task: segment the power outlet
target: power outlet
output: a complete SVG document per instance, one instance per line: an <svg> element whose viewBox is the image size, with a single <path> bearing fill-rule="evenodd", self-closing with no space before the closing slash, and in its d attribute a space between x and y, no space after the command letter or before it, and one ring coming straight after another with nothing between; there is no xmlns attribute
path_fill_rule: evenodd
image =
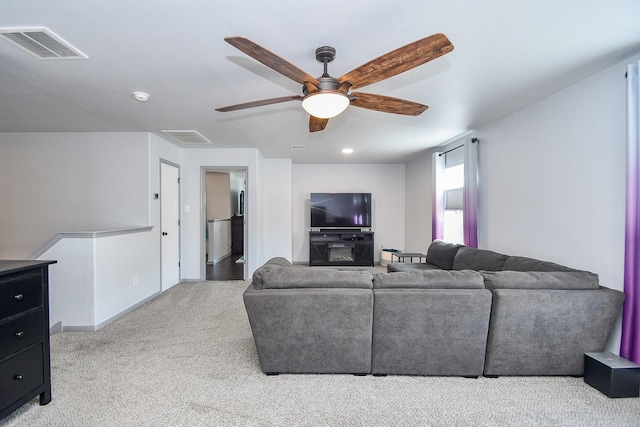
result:
<svg viewBox="0 0 640 427"><path fill-rule="evenodd" d="M138 282L138 275L134 275L133 278L133 286L137 286Z"/></svg>

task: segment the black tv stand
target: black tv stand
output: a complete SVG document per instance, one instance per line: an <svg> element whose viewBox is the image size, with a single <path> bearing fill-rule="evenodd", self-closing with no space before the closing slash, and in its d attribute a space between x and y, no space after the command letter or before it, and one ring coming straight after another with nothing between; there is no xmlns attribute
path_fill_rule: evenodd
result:
<svg viewBox="0 0 640 427"><path fill-rule="evenodd" d="M374 266L374 232L349 229L322 229L319 231L311 231L309 234L309 245L310 251L309 266Z"/></svg>
<svg viewBox="0 0 640 427"><path fill-rule="evenodd" d="M344 229L338 228L320 228L319 231L323 233L329 232L350 233L358 232L362 232L361 229L345 228Z"/></svg>

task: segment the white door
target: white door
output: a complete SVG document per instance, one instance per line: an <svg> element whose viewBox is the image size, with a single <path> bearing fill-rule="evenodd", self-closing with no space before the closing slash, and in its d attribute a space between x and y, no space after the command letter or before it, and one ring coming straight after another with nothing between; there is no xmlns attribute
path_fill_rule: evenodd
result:
<svg viewBox="0 0 640 427"><path fill-rule="evenodd" d="M160 191L161 255L161 275L162 291L165 291L180 281L180 252L179 248L180 238L179 215L179 168L165 163L161 163Z"/></svg>

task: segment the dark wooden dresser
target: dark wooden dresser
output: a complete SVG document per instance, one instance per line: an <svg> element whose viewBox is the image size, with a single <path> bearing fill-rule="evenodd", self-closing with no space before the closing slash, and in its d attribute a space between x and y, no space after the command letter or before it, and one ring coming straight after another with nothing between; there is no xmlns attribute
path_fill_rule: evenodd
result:
<svg viewBox="0 0 640 427"><path fill-rule="evenodd" d="M232 254L244 254L243 244L244 245L244 216L232 216L231 219L231 238Z"/></svg>
<svg viewBox="0 0 640 427"><path fill-rule="evenodd" d="M10 261L0 260L0 420L24 404L39 395L41 406L51 402L49 323L48 284L48 266L57 261Z"/></svg>

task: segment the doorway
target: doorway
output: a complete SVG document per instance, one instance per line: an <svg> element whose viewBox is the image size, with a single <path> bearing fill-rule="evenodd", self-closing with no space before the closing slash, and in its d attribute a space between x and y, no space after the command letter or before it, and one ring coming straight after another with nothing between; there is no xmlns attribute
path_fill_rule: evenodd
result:
<svg viewBox="0 0 640 427"><path fill-rule="evenodd" d="M246 267L244 248L245 235L244 198L246 183L245 170L204 168L203 172L204 176L204 192L203 196L206 225L205 232L205 278L210 281L233 280L244 280Z"/></svg>

